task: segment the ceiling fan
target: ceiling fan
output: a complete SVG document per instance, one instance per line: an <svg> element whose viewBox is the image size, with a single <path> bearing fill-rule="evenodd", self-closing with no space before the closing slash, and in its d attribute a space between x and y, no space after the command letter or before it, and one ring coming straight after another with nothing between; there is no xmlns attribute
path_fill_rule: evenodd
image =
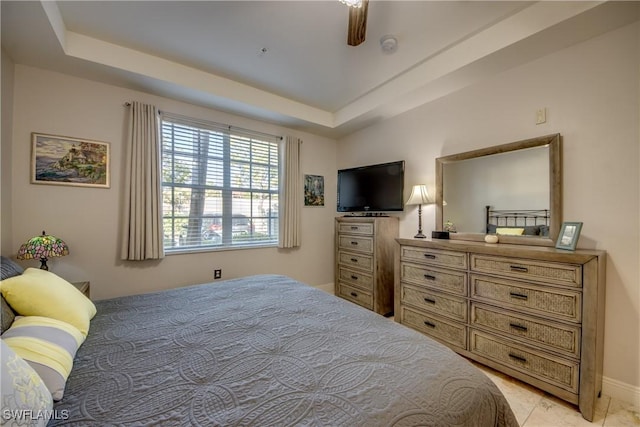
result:
<svg viewBox="0 0 640 427"><path fill-rule="evenodd" d="M349 19L347 43L351 46L357 46L365 41L367 17L368 5L369 0L339 0L349 6Z"/></svg>

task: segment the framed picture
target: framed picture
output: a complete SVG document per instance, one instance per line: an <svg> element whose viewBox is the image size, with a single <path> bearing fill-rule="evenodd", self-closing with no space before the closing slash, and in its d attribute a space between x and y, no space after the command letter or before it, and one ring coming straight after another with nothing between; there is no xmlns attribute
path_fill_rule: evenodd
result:
<svg viewBox="0 0 640 427"><path fill-rule="evenodd" d="M110 188L110 147L109 143L76 138L36 133L32 134L31 182L35 184L45 184L79 186L106 188Z"/></svg>
<svg viewBox="0 0 640 427"><path fill-rule="evenodd" d="M575 250L578 241L582 226L583 222L563 222L556 244L556 248L561 249L571 250Z"/></svg>
<svg viewBox="0 0 640 427"><path fill-rule="evenodd" d="M317 175L304 175L304 206L324 206L324 177Z"/></svg>

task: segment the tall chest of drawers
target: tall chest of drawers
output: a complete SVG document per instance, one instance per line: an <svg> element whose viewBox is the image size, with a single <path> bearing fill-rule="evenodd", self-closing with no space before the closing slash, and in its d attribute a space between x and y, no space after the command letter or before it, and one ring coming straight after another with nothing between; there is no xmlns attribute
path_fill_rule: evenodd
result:
<svg viewBox="0 0 640 427"><path fill-rule="evenodd" d="M397 239L395 277L395 320L419 331L443 343L462 355L519 379L579 406L583 418L592 421L596 400L601 391L603 346L606 253L602 251L564 251L546 247L440 240Z"/></svg>
<svg viewBox="0 0 640 427"><path fill-rule="evenodd" d="M335 223L335 277L336 295L383 315L387 315L393 313L394 277L394 256L395 240L398 235L398 217L337 217Z"/></svg>

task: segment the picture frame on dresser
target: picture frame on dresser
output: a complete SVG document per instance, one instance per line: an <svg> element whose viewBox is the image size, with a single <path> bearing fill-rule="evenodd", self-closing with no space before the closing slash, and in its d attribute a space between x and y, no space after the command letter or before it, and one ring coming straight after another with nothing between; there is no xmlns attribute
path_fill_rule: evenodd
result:
<svg viewBox="0 0 640 427"><path fill-rule="evenodd" d="M560 249L575 251L583 223L581 222L563 222L555 247Z"/></svg>

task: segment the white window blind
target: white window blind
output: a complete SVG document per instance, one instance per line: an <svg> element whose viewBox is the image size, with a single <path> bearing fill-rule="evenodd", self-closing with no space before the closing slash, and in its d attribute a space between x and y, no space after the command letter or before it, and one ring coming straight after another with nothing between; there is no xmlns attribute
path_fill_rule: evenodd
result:
<svg viewBox="0 0 640 427"><path fill-rule="evenodd" d="M186 250L248 246L276 245L278 241L279 147L280 137L268 135L214 123L196 120L163 112L162 119L162 172L164 247L167 252Z"/></svg>

